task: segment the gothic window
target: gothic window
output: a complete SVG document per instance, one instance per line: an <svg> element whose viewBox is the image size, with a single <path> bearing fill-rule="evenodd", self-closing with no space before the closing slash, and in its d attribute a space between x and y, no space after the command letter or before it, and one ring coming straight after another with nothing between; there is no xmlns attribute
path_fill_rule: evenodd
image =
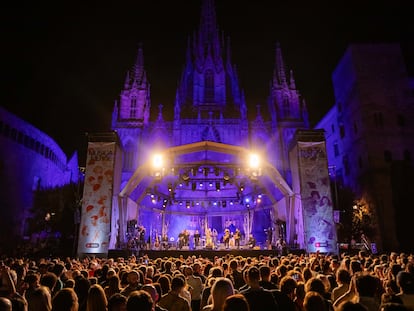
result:
<svg viewBox="0 0 414 311"><path fill-rule="evenodd" d="M137 105L137 101L136 97L132 97L131 100L130 119L131 118L135 118L136 114Z"/></svg>
<svg viewBox="0 0 414 311"><path fill-rule="evenodd" d="M125 145L124 150L124 154L123 169L129 171L133 170L135 165L135 157L134 146L130 141Z"/></svg>
<svg viewBox="0 0 414 311"><path fill-rule="evenodd" d="M340 137L343 138L345 137L345 128L343 124L341 124L340 127Z"/></svg>
<svg viewBox="0 0 414 311"><path fill-rule="evenodd" d="M201 135L202 141L208 141L221 142L221 140L219 132L215 127L206 126Z"/></svg>
<svg viewBox="0 0 414 311"><path fill-rule="evenodd" d="M350 171L350 165L349 160L347 155L346 154L343 158L343 162L344 170L345 175L349 175Z"/></svg>
<svg viewBox="0 0 414 311"><path fill-rule="evenodd" d="M210 69L205 72L204 83L204 98L206 103L210 103L214 102L214 72Z"/></svg>

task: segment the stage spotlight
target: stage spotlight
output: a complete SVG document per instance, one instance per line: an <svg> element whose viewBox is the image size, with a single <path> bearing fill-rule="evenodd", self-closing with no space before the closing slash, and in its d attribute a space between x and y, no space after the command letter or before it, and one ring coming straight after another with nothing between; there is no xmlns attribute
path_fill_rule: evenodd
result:
<svg viewBox="0 0 414 311"><path fill-rule="evenodd" d="M257 154L253 154L253 153L249 155L249 160L248 158L249 166L250 168L255 169L259 168L260 164L260 158Z"/></svg>
<svg viewBox="0 0 414 311"><path fill-rule="evenodd" d="M240 192L243 192L245 188L244 184L242 182L240 185Z"/></svg>
<svg viewBox="0 0 414 311"><path fill-rule="evenodd" d="M186 208L189 209L190 207L190 201L186 201Z"/></svg>
<svg viewBox="0 0 414 311"><path fill-rule="evenodd" d="M225 186L226 184L230 182L230 174L229 176L228 172L225 172L223 177L224 181L223 185Z"/></svg>
<svg viewBox="0 0 414 311"><path fill-rule="evenodd" d="M217 182L215 183L216 187L216 191L220 191L220 182Z"/></svg>
<svg viewBox="0 0 414 311"><path fill-rule="evenodd" d="M163 161L163 156L160 154L155 154L154 156L153 154L152 162L153 168L158 169L162 168L163 164L164 164Z"/></svg>
<svg viewBox="0 0 414 311"><path fill-rule="evenodd" d="M172 187L172 183L168 183L168 191L171 192L172 192L173 188Z"/></svg>

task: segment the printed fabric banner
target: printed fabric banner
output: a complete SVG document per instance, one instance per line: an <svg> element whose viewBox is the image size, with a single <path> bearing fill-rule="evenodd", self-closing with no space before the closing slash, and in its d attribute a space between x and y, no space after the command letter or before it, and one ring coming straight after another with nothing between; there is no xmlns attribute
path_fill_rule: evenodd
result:
<svg viewBox="0 0 414 311"><path fill-rule="evenodd" d="M82 207L81 221L78 245L78 255L84 253L103 254L108 252L108 246L110 235L111 209L112 203L114 167L116 142L89 142L88 147L84 189Z"/></svg>
<svg viewBox="0 0 414 311"><path fill-rule="evenodd" d="M301 192L303 212L305 245L308 252L314 252L318 251L326 253L328 252L337 253L337 243L336 230L333 215L333 210L327 161L325 142L298 142L298 148L299 168L301 175Z"/></svg>

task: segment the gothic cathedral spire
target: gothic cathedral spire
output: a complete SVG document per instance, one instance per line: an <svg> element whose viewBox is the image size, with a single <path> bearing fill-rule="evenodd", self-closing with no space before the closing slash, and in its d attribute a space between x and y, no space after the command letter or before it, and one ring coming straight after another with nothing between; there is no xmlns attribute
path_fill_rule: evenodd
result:
<svg viewBox="0 0 414 311"><path fill-rule="evenodd" d="M229 46L225 47L217 24L214 1L212 0L203 0L202 5L200 22L198 31L192 36L192 44L188 42L186 57L186 64L177 89L174 111L174 119L194 117L205 119L210 117L217 118L228 116L246 118L246 105L242 90L240 89L236 71L234 66L230 62L230 55L224 55L230 51Z"/></svg>
<svg viewBox="0 0 414 311"><path fill-rule="evenodd" d="M271 113L272 121L275 126L278 123L286 121L293 122L302 122L307 125L308 123L305 105L298 90L297 90L292 70L289 71L289 77L287 74L287 69L284 62L281 48L279 43L277 43L276 48L275 65L273 77L271 85L271 90L269 98L269 110Z"/></svg>
<svg viewBox="0 0 414 311"><path fill-rule="evenodd" d="M123 91L121 91L119 104L114 107L118 110L113 112L113 117L112 124L133 124L139 127L143 127L149 123L150 111L150 85L147 80L147 76L144 67L144 60L142 44L139 44L136 61L133 67L126 74Z"/></svg>

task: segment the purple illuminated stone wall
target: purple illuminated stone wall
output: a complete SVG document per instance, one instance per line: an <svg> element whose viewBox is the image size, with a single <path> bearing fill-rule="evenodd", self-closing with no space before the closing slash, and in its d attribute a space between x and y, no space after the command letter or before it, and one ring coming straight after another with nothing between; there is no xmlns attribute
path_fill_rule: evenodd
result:
<svg viewBox="0 0 414 311"><path fill-rule="evenodd" d="M33 191L43 189L48 189L78 182L79 174L77 152L68 160L65 154L52 138L13 114L0 107L0 197L1 225L2 237L7 237L8 241L5 241L5 245L10 241L10 236L22 237L25 233L26 220L30 217L30 210L33 204Z"/></svg>

